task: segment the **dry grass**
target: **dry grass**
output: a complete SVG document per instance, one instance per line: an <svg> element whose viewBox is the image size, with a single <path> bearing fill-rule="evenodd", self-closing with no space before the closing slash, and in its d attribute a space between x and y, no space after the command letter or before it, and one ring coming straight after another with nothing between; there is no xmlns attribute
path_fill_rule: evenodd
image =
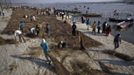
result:
<svg viewBox="0 0 134 75"><path fill-rule="evenodd" d="M134 59L134 57L131 57L127 55L114 51L110 50L104 50L103 53L104 53L115 56L126 61L133 61Z"/></svg>
<svg viewBox="0 0 134 75"><path fill-rule="evenodd" d="M68 55L67 54L63 56L61 60L62 65L64 61L69 55Z"/></svg>
<svg viewBox="0 0 134 75"><path fill-rule="evenodd" d="M21 19L25 20L26 24L26 27L24 28L24 32L28 32L30 30L28 29L34 26L32 25L37 25L42 23L43 22L44 22L42 18L44 16L36 16L37 21L30 21L29 17L28 19L24 18L24 15L28 15L29 16L33 15L37 15L37 11L33 9L29 8L30 9L16 8L18 9L14 10L11 16L11 18L7 26L2 33L5 34L13 34L15 30L19 28L19 24L20 20L23 20Z"/></svg>
<svg viewBox="0 0 134 75"><path fill-rule="evenodd" d="M3 39L1 36L0 38L0 45L11 44L16 44L16 41L12 39Z"/></svg>
<svg viewBox="0 0 134 75"><path fill-rule="evenodd" d="M57 43L61 41L61 40L66 41L69 48L78 49L80 48L79 40L79 36L72 36L71 31L72 31L71 29L71 25L70 25L67 23L65 23L56 19L56 17L51 15L52 16L49 16L37 15L36 11L32 9L28 8L30 9L25 9L17 8L15 11L14 10L10 21L8 25L4 30L3 33L5 33L9 34L14 32L14 30L18 29L19 22L23 17L25 14L30 15L36 15L37 19L37 21L36 22L32 22L28 19L24 19L26 22L26 26L24 30L24 32L26 32L27 33L29 28L30 28L34 25L39 24L43 26L44 28L47 22L48 24L49 22L51 29L51 37L48 38L54 38L54 42L58 42ZM83 43L86 48L92 47L94 46L98 46L102 44L86 36L81 33L80 32L80 36L84 37L83 38ZM41 36L45 34L41 33L45 31L41 31L43 30L41 28L40 36ZM47 38L46 35L45 37ZM21 12L22 11L24 12Z"/></svg>
<svg viewBox="0 0 134 75"><path fill-rule="evenodd" d="M85 63L81 61L72 61L74 62L70 62L72 66L73 71L72 74L73 75L109 75L101 71L92 69L90 67L88 64L89 63Z"/></svg>
<svg viewBox="0 0 134 75"><path fill-rule="evenodd" d="M38 24L38 23L42 25L44 28L46 24L44 23L49 23L51 28L51 36L49 37L45 37L46 39L50 38L53 39L51 38L55 39L53 41L57 43L63 40L64 41L67 43L67 48L72 51L67 51L64 52L60 50L56 51L57 49L54 47L51 49L55 51L53 54L53 56L50 55L50 57L53 62L55 67L58 74L64 75L64 74L68 75L71 73L69 72L68 72L62 63L67 59L65 58L69 56L65 54L67 53L68 55L69 53L70 52L70 54L73 50L75 52L74 48L75 49L79 50L80 48L80 40L78 35L76 36L72 36L71 31L72 31L71 29L71 25L70 25L67 23L65 23L61 21L57 20L55 16L43 16L35 15L37 16L37 20L36 22L32 22L28 20L26 20L27 25L26 26L26 30L25 28L24 32L27 32L30 27L32 27L33 24ZM23 16L26 14L30 15L35 14L34 10L30 9L29 10L25 9L27 10L21 9L20 8L14 11L11 19L8 25L4 31L2 31L6 33L10 32L14 32L14 30L18 28L19 21L22 17ZM94 70L90 70L90 68L87 63L77 62L77 61L72 64L73 71L74 69L73 75L87 75L85 74L90 75L106 75L104 74L99 74L102 73L102 72ZM86 36L79 32L78 32L81 37L82 37L83 41L84 47L87 48L95 46L98 46L102 44ZM28 55L38 57L43 54L42 49L41 49L38 47L32 47L30 51L25 52L21 55ZM61 59L60 63L56 58L56 57L60 57ZM42 30L40 34L42 35L42 31L43 32ZM24 12L19 12L22 11Z"/></svg>
<svg viewBox="0 0 134 75"><path fill-rule="evenodd" d="M35 57L40 57L38 56L43 55L43 52L41 48L39 47L31 47L31 50L23 53L22 55L27 55Z"/></svg>
<svg viewBox="0 0 134 75"><path fill-rule="evenodd" d="M71 73L65 68L63 64L56 59L54 55L53 57L53 54L49 54L49 56L54 65L55 70L58 75L71 75Z"/></svg>
<svg viewBox="0 0 134 75"><path fill-rule="evenodd" d="M69 48L78 49L80 48L79 38L78 34L77 36L72 36L71 32L72 30L71 29L71 25L67 24L68 23L63 23L63 22L56 19L56 17L50 16L49 17L47 16L44 18L48 18L44 20L49 23L51 25L52 31L51 35L53 35L50 37L54 38L55 42L58 42L62 40L66 41L67 44ZM86 36L79 32L77 33L79 33L82 38L83 36L83 42L85 47L87 48L95 46L98 46L102 44Z"/></svg>
<svg viewBox="0 0 134 75"><path fill-rule="evenodd" d="M17 69L17 65L14 61L13 63L9 65L9 69L11 73L12 71Z"/></svg>

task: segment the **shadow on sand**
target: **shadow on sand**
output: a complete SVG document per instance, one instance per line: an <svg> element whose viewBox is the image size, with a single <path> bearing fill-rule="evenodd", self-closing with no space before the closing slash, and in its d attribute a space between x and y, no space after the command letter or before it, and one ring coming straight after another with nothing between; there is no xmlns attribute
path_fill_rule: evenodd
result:
<svg viewBox="0 0 134 75"><path fill-rule="evenodd" d="M48 64L49 63L45 60L39 58L31 57L24 57L17 55L11 55L11 57L23 60L27 60L32 62L33 63L34 63L40 67L42 67L46 68L51 71L55 73L55 70L53 66Z"/></svg>
<svg viewBox="0 0 134 75"><path fill-rule="evenodd" d="M108 63L114 65L123 66L127 67L128 66L134 66L134 62L130 62L122 60L114 60L104 59L100 59L102 60L98 60L106 64Z"/></svg>
<svg viewBox="0 0 134 75"><path fill-rule="evenodd" d="M90 31L85 31L82 33L87 34L88 34L96 36L107 36L102 33L97 33L99 32L94 33Z"/></svg>
<svg viewBox="0 0 134 75"><path fill-rule="evenodd" d="M134 57L132 57L128 55L124 54L111 50L104 50L103 53L108 54L114 56L115 56L126 61L133 61L134 59Z"/></svg>
<svg viewBox="0 0 134 75"><path fill-rule="evenodd" d="M111 72L112 68L107 66L104 64L106 61L105 62L102 60L98 60L101 68L102 68L102 70L110 75L131 75L133 74L122 73L116 72L112 72L112 70ZM118 61L116 63L120 63ZM106 62L111 62L109 61L108 61ZM102 63L102 61L103 61L103 62ZM118 65L119 65L120 64L118 64ZM121 66L122 66L122 65L121 64ZM124 64L124 66L125 66L125 65ZM128 66L128 65L127 64L127 66ZM111 69L111 70L110 71L110 69Z"/></svg>
<svg viewBox="0 0 134 75"><path fill-rule="evenodd" d="M121 73L113 72L110 74L115 75L133 75L131 74L127 74Z"/></svg>

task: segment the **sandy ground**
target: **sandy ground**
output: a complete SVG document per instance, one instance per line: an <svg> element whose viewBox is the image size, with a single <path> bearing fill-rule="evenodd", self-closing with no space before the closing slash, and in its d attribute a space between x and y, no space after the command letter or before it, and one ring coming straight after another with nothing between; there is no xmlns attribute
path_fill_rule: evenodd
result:
<svg viewBox="0 0 134 75"><path fill-rule="evenodd" d="M56 75L56 73L54 71L52 66L48 66L48 64L46 63L44 55L42 53L40 56L36 57L28 55L23 55L23 53L30 51L31 51L31 48L28 47L39 47L40 43L40 39L32 39L26 38L28 41L25 43L21 43L17 45L11 44L13 45L8 45L10 44L0 46L0 75ZM113 50L113 46L112 39L113 41L113 36L106 37L101 35L93 35L90 33L88 32L91 32L91 28L90 31L88 31L86 29L86 25L82 25L81 23L78 23L78 30L84 33L88 36L102 43L103 44L102 46L88 49L86 52L88 52L88 55L91 55L91 58L90 58L84 53L80 51L71 51L67 58L66 59L63 63L63 64L68 70L72 70L70 67L70 60L72 61L76 60L83 61L87 63L94 69L96 69L101 70L100 66L98 63L98 61L103 63L107 66L110 67L110 71L112 71L112 75L133 75L134 73L134 62L128 62L120 59L116 57L105 54L99 51L101 51L107 49ZM116 50L119 52L127 54L133 57L133 45L124 41L123 41L120 48ZM11 17L12 11L13 10L8 10L8 12L4 11L6 12L6 17L0 17L0 32L3 31ZM62 51L64 52L59 52L61 53L59 57L57 55L57 58L60 62L61 60L60 56L67 56L65 55L69 53L63 53L67 51ZM1 37L6 38L12 38L13 40L14 36L12 35L7 35L3 34L5 35L0 35ZM61 19L59 18L58 18L59 20ZM93 62L92 60L93 57Z"/></svg>
<svg viewBox="0 0 134 75"><path fill-rule="evenodd" d="M90 55L92 56L94 60L104 63L105 65L111 68L110 71L112 71L113 74L111 75L134 75L134 61L128 62L129 61L125 61L114 56L108 55L101 52L103 50L113 50L114 48L113 41L114 37L111 35L107 37L102 35L102 34L93 35L91 31L92 31L92 30L91 26L89 30L87 30L87 28L86 24L83 24L79 22L77 24L76 22L77 28L78 30L82 32L86 35L97 41L101 42L103 45L98 47L92 48L91 48L88 50L87 50L89 54ZM128 55L132 57L134 57L134 45L125 41L122 41L121 45L120 46L116 51L120 53ZM69 19L66 21L72 25L71 20ZM56 18L59 20L61 20L61 18L59 17Z"/></svg>
<svg viewBox="0 0 134 75"><path fill-rule="evenodd" d="M0 48L0 75L56 75L53 65L51 66L48 65L44 56L42 52L41 55L37 56L28 55L31 53L27 53L34 50L29 47L39 47L40 45L41 39L37 38L32 39L28 38L25 37L25 38L27 41L26 43L12 44L1 45ZM73 61L75 63L74 59L78 63L77 61L84 61L84 63L87 63L90 67L91 68L97 70L103 70L100 67L100 66L97 61L91 60L93 58L91 58L83 52L79 50L74 51L72 51L69 50L61 52L60 50L61 55L59 56L54 55L61 63L61 60L63 64L69 71L73 71L73 68L71 66L70 61ZM6 12L6 16L4 17L0 17L0 33L6 27L11 17L12 11L13 10L7 10L9 11L4 11ZM0 36L4 38L5 39L14 39L14 37L13 35L1 34ZM68 58L67 56L64 61L62 60L67 54ZM102 71L102 75L104 75L103 73ZM39 50L41 50L40 48ZM97 75L99 75L98 73ZM49 42L50 44L50 41Z"/></svg>
<svg viewBox="0 0 134 75"><path fill-rule="evenodd" d="M0 75L55 75L55 74L52 70L50 65L49 67L44 59L45 59L45 58L43 54L38 58L29 57L27 54L27 56L21 55L24 53L30 50L29 46L30 47L34 47L38 46L39 48L40 43L40 39L36 38L38 39L31 39L25 38L29 41L28 42L19 44L17 45L12 44L11 46L11 44L9 45L10 44L0 46L0 60L1 58L0 63ZM12 12L12 10L5 10L6 17L5 15L5 17L1 17L0 15L0 32L4 30L3 29L7 26L9 20L10 20ZM14 39L14 36L13 35L9 35L3 34L4 35L0 35L2 37L5 39Z"/></svg>

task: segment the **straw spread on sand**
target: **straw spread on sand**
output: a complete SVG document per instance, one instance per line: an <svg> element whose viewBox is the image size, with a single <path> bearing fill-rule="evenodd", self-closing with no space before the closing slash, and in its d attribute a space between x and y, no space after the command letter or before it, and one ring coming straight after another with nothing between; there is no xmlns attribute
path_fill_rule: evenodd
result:
<svg viewBox="0 0 134 75"><path fill-rule="evenodd" d="M101 43L97 42L95 38L92 39L86 36L81 33L80 34L83 38L83 43L87 50L79 50L79 40L77 36L71 36L71 27L70 25L59 20L57 20L55 16L37 16L35 10L30 8L28 9L17 8L17 9L13 11L11 18L10 20L10 18L11 12L6 22L5 20L3 26L6 26L4 30L3 31L4 34L1 35L5 40L8 36L8 39L13 39L13 35L8 35L6 34L10 32L12 32L9 34L13 34L14 30L18 29L18 24L22 17L27 14L28 15L36 15L37 19L37 21L36 22L32 22L28 20L26 20L26 27L25 32L27 32L29 28L31 28L33 24L40 24L44 26L48 23L51 25L52 29L52 36L50 37L45 37L49 43L49 44L51 51L50 56L52 54L51 59L56 62L53 62L54 65L49 66L46 62L42 50L39 46L40 46L40 38L34 38L24 37L28 40L27 41L26 43L20 43L16 45L17 44L11 44L2 45L0 48L1 61L0 64L1 68L0 69L0 74L5 75L44 75L42 74L49 75L57 75L55 74L62 75L70 74L79 75L86 75L84 74L93 75L107 75L107 73L112 74L124 74L128 73L129 74L133 74L134 66L133 68L132 62L127 63L116 57L110 56L102 52L99 52L101 48L103 50L108 47L104 47ZM65 49L59 49L56 47L57 43L62 40L63 40L67 41L69 48ZM124 66L122 65L128 65L132 67L130 67ZM9 23L7 25L7 23L9 19ZM120 65L116 65L120 63L122 63ZM105 63L105 61L107 62L109 63ZM111 63L108 61L112 61ZM92 35L89 36L93 37ZM97 51L93 50L96 49ZM118 62L115 61L120 61Z"/></svg>

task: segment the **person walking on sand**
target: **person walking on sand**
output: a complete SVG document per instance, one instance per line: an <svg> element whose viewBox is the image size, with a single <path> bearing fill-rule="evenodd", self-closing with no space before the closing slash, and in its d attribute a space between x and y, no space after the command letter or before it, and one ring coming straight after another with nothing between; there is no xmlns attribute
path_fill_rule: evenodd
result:
<svg viewBox="0 0 134 75"><path fill-rule="evenodd" d="M81 19L81 23L85 23L84 17L82 15Z"/></svg>
<svg viewBox="0 0 134 75"><path fill-rule="evenodd" d="M122 35L118 34L114 37L114 49L115 49L119 48L119 44L121 44L121 36Z"/></svg>
<svg viewBox="0 0 134 75"><path fill-rule="evenodd" d="M88 17L86 21L87 29L88 30L89 30L90 22Z"/></svg>
<svg viewBox="0 0 134 75"><path fill-rule="evenodd" d="M17 41L17 36L19 38L19 42L23 42L22 41L26 42L23 36L23 34L21 30L16 30L14 33L15 37L15 41Z"/></svg>
<svg viewBox="0 0 134 75"><path fill-rule="evenodd" d="M105 21L102 25L102 33L105 33L106 31L106 26L107 22Z"/></svg>
<svg viewBox="0 0 134 75"><path fill-rule="evenodd" d="M33 22L33 16L32 15L29 17L31 22L32 20Z"/></svg>
<svg viewBox="0 0 134 75"><path fill-rule="evenodd" d="M37 24L35 28L37 36L38 36L40 32L40 28Z"/></svg>
<svg viewBox="0 0 134 75"><path fill-rule="evenodd" d="M72 29L72 35L75 36L76 36L76 31L77 27L75 23L76 22L73 22Z"/></svg>
<svg viewBox="0 0 134 75"><path fill-rule="evenodd" d="M49 37L50 35L50 28L51 28L49 24L46 24L46 32Z"/></svg>
<svg viewBox="0 0 134 75"><path fill-rule="evenodd" d="M92 26L92 33L95 34L96 34L96 22L95 20Z"/></svg>
<svg viewBox="0 0 134 75"><path fill-rule="evenodd" d="M64 14L65 16L64 12L61 12L62 21L64 18Z"/></svg>
<svg viewBox="0 0 134 75"><path fill-rule="evenodd" d="M100 34L101 24L99 20L97 26L98 34Z"/></svg>
<svg viewBox="0 0 134 75"><path fill-rule="evenodd" d="M26 25L24 20L21 20L19 24L19 29L23 32L24 27L25 29L25 25Z"/></svg>
<svg viewBox="0 0 134 75"><path fill-rule="evenodd" d="M50 66L51 62L51 61L49 57L49 47L47 42L43 37L41 44L40 45L42 48L47 61Z"/></svg>
<svg viewBox="0 0 134 75"><path fill-rule="evenodd" d="M4 16L4 14L5 16L4 11L0 11L0 16Z"/></svg>
<svg viewBox="0 0 134 75"><path fill-rule="evenodd" d="M109 24L106 28L106 36L110 36L109 35L111 32L111 26Z"/></svg>

